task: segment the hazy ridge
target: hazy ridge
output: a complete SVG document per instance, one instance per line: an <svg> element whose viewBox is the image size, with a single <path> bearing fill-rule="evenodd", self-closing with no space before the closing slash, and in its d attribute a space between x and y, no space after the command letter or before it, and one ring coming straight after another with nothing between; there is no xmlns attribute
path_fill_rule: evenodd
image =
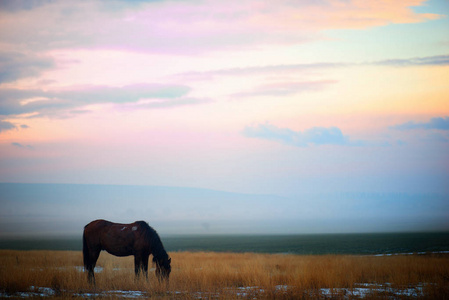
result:
<svg viewBox="0 0 449 300"><path fill-rule="evenodd" d="M174 187L110 185L52 184L34 184L0 183L0 237L34 236L58 236L79 235L86 224L95 219L108 219L115 222L128 223L137 220L145 220L162 235L211 234L288 234L388 232L449 231L449 200L446 195L432 194L362 193L329 193L303 194L287 197L272 195L235 193L196 188Z"/></svg>

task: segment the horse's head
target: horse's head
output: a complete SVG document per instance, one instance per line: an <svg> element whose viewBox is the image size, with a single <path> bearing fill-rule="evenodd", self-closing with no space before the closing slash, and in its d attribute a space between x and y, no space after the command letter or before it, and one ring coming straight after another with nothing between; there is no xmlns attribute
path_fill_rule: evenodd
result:
<svg viewBox="0 0 449 300"><path fill-rule="evenodd" d="M169 257L163 259L157 260L155 260L156 266L156 274L160 282L166 280L168 283L170 273L171 271L171 258L167 258Z"/></svg>

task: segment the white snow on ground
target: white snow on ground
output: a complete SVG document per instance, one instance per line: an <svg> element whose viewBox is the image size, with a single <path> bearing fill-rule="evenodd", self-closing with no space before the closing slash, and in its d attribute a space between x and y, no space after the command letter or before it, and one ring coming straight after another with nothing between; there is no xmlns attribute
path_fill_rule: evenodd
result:
<svg viewBox="0 0 449 300"><path fill-rule="evenodd" d="M86 298L97 297L117 297L131 299L142 299L147 298L147 293L140 291L130 291L114 290L97 293L75 293L71 294L74 297L82 297ZM0 293L0 298L31 298L42 297L40 298L48 297L52 297L57 295L56 291L51 288L45 287L38 287L30 286L29 291L25 292L18 292L10 294L8 293ZM64 291L59 291L65 294L69 294L70 296L70 292Z"/></svg>
<svg viewBox="0 0 449 300"><path fill-rule="evenodd" d="M97 266L94 268L94 272L97 273L101 273L104 269L103 267ZM85 270L83 266L75 266L74 268L79 272L84 272Z"/></svg>
<svg viewBox="0 0 449 300"><path fill-rule="evenodd" d="M323 288L318 291L323 296L330 297L344 294L345 298L357 297L362 299L375 293L387 293L389 296L424 297L423 288L426 284L422 283L402 289L393 288L390 283L379 284L367 283L361 283L352 288ZM129 299L144 299L149 297L148 293L141 291L134 291L112 290L95 293L72 293L69 291L58 291L67 294L71 295L75 297L82 297L86 298L99 297L117 297ZM28 291L24 292L8 293L0 293L0 298L34 298L39 297L43 298L57 295L56 291L48 287L40 287L30 286ZM234 295L238 298L247 298L253 296L257 299L257 295L263 297L265 290L257 286L249 286L247 287L228 288L223 292L227 295ZM173 295L190 295L197 299L208 299L220 297L220 293L197 292L193 293L178 291L166 292ZM284 293L293 287L285 285L279 285L275 287L275 293Z"/></svg>
<svg viewBox="0 0 449 300"><path fill-rule="evenodd" d="M357 284L353 289L345 288L334 288L332 289L328 288L324 288L320 289L322 295L327 296L340 295L344 295L347 297L353 296L361 298L364 298L374 293L378 293L383 292L387 293L391 295L398 296L419 297L423 296L423 288L424 284L418 284L417 286L409 287L403 289L399 289L393 288L390 283L380 284L362 283L364 284Z"/></svg>
<svg viewBox="0 0 449 300"><path fill-rule="evenodd" d="M44 287L38 287L30 286L29 291L25 292L19 292L11 294L5 293L1 293L0 291L0 298L27 298L46 297L51 297L55 295L56 295L56 293L52 288Z"/></svg>

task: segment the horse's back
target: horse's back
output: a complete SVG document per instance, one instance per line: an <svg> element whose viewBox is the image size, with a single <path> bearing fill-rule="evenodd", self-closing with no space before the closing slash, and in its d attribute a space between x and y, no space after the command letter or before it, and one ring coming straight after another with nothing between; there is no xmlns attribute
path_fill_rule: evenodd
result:
<svg viewBox="0 0 449 300"><path fill-rule="evenodd" d="M104 220L95 220L86 225L84 229L84 234L86 242L96 248L103 250L105 250L111 254L119 256L124 256L131 255L135 252L134 249L136 239L135 232L139 229L136 223L127 224L115 223Z"/></svg>
<svg viewBox="0 0 449 300"><path fill-rule="evenodd" d="M86 232L86 229L102 228L103 227L112 225L113 223L109 221L101 219L96 220L92 221L84 227Z"/></svg>

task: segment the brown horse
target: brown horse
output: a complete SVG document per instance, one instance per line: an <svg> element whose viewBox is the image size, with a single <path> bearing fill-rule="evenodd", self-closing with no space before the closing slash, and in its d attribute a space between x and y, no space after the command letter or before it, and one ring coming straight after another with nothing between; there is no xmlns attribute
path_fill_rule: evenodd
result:
<svg viewBox="0 0 449 300"><path fill-rule="evenodd" d="M101 250L105 250L109 253L118 256L125 256L134 255L135 269L136 277L142 271L147 278L149 255L153 254L153 261L156 265L156 274L159 280L168 280L171 269L171 260L165 250L157 232L144 221L139 221L129 224L122 224L114 223L104 220L95 220L85 226L83 234L83 252L84 266L88 273L88 281L95 284L94 269Z"/></svg>

